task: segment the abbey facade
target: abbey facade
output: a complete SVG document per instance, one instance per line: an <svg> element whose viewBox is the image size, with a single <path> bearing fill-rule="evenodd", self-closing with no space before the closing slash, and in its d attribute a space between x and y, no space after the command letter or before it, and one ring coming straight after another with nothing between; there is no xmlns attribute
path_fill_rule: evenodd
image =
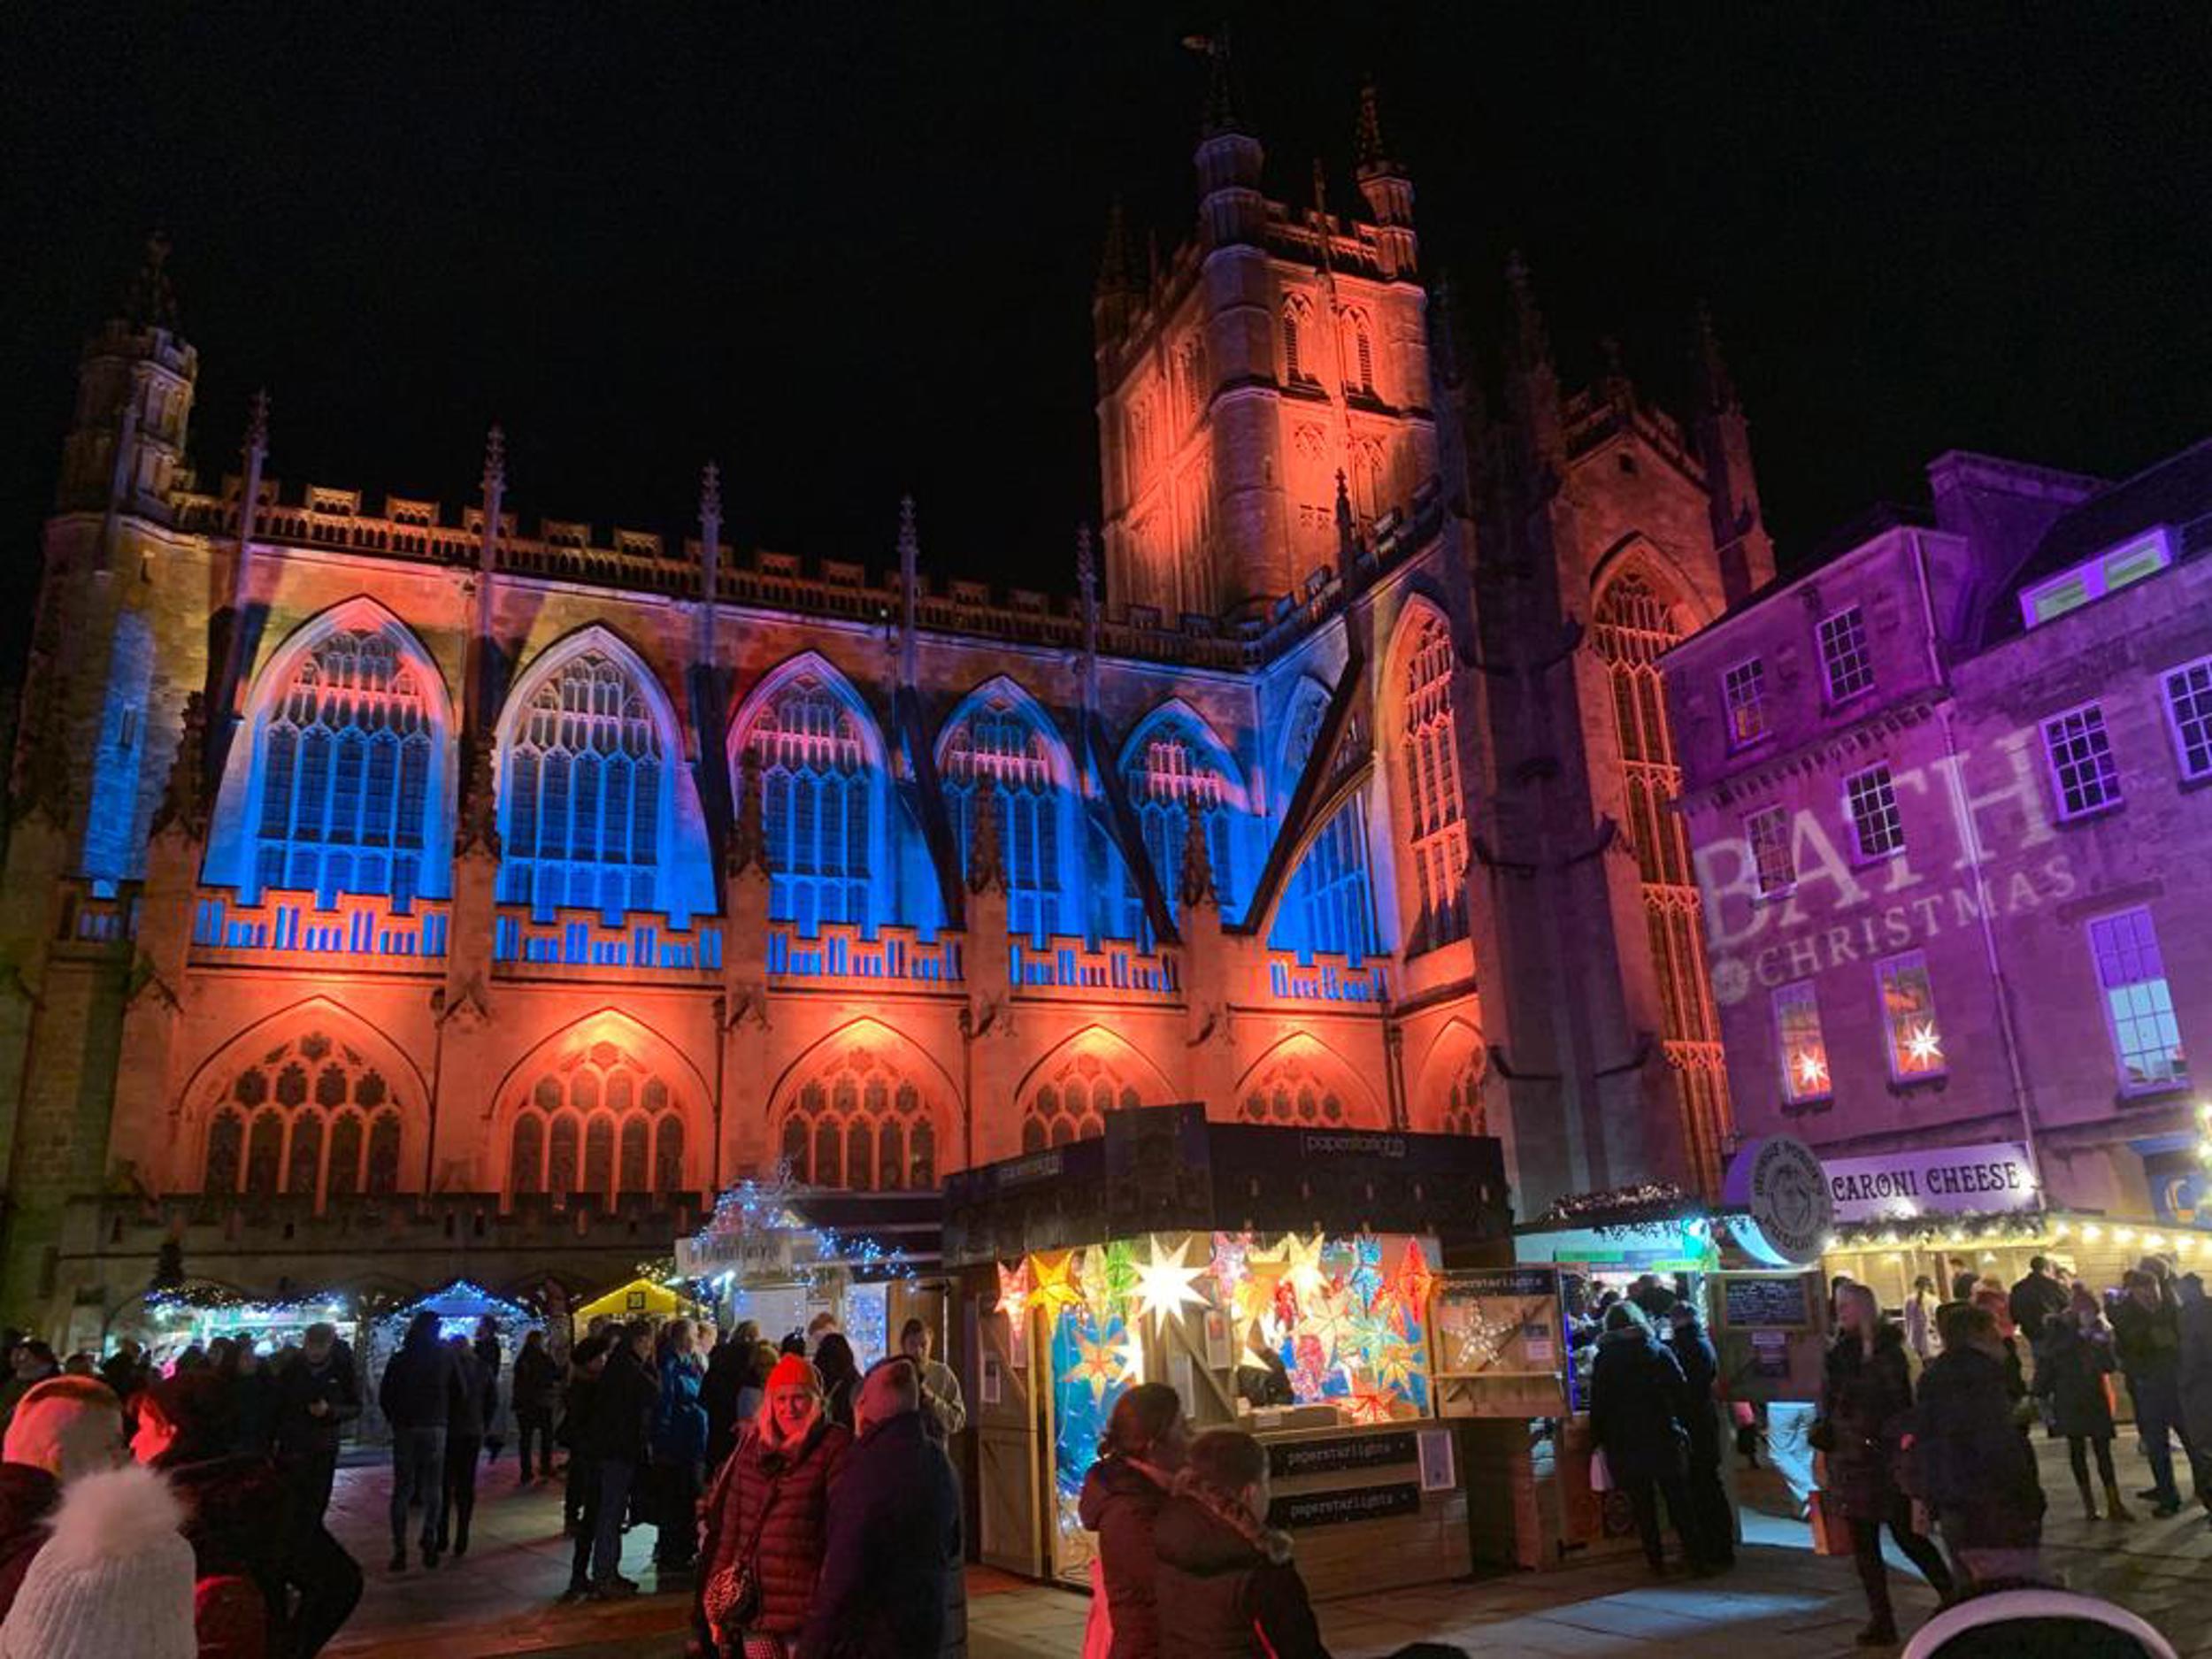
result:
<svg viewBox="0 0 2212 1659"><path fill-rule="evenodd" d="M1039 557L1068 571L1072 602L940 575L909 511L884 557L799 557L724 545L714 472L682 536L518 516L494 434L478 500L457 505L276 480L258 415L238 475L207 484L187 460L198 364L156 258L84 351L24 692L0 910L0 1155L7 1177L5 1314L62 1333L127 1317L166 1244L191 1274L257 1295L420 1289L462 1273L497 1291L606 1289L698 1225L718 1190L785 1164L799 1182L884 1191L933 1187L950 1170L1089 1134L1125 1107L1196 1099L1219 1117L1334 1130L1497 1134L1525 1216L1563 1193L1659 1178L1711 1183L1731 1123L1655 657L1770 574L1740 411L1709 342L1692 419L1654 409L1620 373L1563 389L1525 273L1510 272L1503 371L1481 395L1420 265L1410 185L1364 104L1353 215L1269 198L1259 139L1217 84L1197 152L1197 222L1171 257L1141 272L1115 226L1094 297L1104 511L1096 537Z"/></svg>

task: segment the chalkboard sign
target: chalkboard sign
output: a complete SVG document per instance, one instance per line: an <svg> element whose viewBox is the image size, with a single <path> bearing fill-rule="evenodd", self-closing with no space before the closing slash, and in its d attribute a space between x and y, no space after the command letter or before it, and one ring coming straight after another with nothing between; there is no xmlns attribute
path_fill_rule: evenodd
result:
<svg viewBox="0 0 2212 1659"><path fill-rule="evenodd" d="M1731 1329L1806 1330L1814 1325L1810 1299L1812 1279L1803 1274L1762 1275L1719 1275L1722 1295L1722 1324Z"/></svg>
<svg viewBox="0 0 2212 1659"><path fill-rule="evenodd" d="M1268 1525L1297 1532L1317 1526L1357 1522L1419 1512L1421 1490L1417 1481L1276 1497L1270 1507Z"/></svg>
<svg viewBox="0 0 2212 1659"><path fill-rule="evenodd" d="M1410 1432L1387 1432L1302 1441L1278 1441L1268 1444L1271 1477L1278 1479L1414 1463L1417 1455L1415 1435Z"/></svg>

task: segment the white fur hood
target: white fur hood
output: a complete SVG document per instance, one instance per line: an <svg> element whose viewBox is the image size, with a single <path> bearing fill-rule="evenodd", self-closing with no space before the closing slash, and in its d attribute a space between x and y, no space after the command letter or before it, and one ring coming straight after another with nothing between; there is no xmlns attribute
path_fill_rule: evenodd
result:
<svg viewBox="0 0 2212 1659"><path fill-rule="evenodd" d="M134 1463L81 1477L64 1487L51 1526L52 1536L40 1554L55 1556L54 1565L128 1557L177 1533L184 1519L184 1508L165 1477L154 1470Z"/></svg>

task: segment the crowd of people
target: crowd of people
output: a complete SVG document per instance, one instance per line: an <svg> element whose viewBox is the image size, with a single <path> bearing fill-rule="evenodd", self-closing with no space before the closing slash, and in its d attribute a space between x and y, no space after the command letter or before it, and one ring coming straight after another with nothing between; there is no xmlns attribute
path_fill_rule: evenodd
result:
<svg viewBox="0 0 2212 1659"><path fill-rule="evenodd" d="M2037 1426L2063 1442L2085 1519L2131 1521L2112 1456L2124 1386L2153 1480L2137 1497L2159 1518L2183 1509L2173 1448L2178 1443L2198 1502L2212 1512L2212 1305L2199 1278L2163 1256L2147 1256L2101 1296L2041 1255L2010 1287L1953 1258L1947 1284L1923 1276L1894 1321L1868 1287L1840 1277L1830 1286L1832 1336L1810 1436L1823 1540L1853 1555L1869 1609L1862 1645L1890 1644L1899 1633L1881 1548L1884 1532L1947 1603L1969 1594L2039 1582L2045 1497L2032 1435ZM1647 1559L1656 1572L1668 1571L1661 1505L1690 1571L1709 1574L1732 1563L1736 1527L1720 1478L1724 1409L1733 1409L1747 1463L1757 1461L1748 1409L1717 1399L1713 1349L1693 1306L1649 1275L1624 1293L1610 1292L1575 1311L1601 1483L1626 1496Z"/></svg>

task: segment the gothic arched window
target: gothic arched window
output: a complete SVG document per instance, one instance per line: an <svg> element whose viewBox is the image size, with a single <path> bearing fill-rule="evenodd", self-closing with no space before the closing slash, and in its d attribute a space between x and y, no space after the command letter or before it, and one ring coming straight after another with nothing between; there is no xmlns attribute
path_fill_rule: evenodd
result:
<svg viewBox="0 0 2212 1659"><path fill-rule="evenodd" d="M256 887L313 893L326 908L341 894L390 895L403 910L418 892L424 857L430 787L441 734L417 669L404 660L397 642L383 629L336 629L303 656L258 726L255 762L259 804L253 865Z"/></svg>
<svg viewBox="0 0 2212 1659"><path fill-rule="evenodd" d="M1219 745L1188 716L1173 711L1148 722L1135 733L1125 753L1121 773L1130 805L1137 818L1144 845L1171 916L1179 913L1182 864L1191 810L1200 811L1212 879L1212 891L1225 919L1236 920L1241 901L1238 818L1244 807L1240 788L1229 770Z"/></svg>
<svg viewBox="0 0 2212 1659"><path fill-rule="evenodd" d="M1348 488L1355 517L1363 524L1371 524L1386 508L1386 470L1381 444L1369 438L1353 442L1348 449Z"/></svg>
<svg viewBox="0 0 2212 1659"><path fill-rule="evenodd" d="M1310 382L1315 379L1314 365L1309 359L1310 325L1310 309L1303 299L1294 296L1285 302L1281 315L1285 378L1288 382Z"/></svg>
<svg viewBox="0 0 2212 1659"><path fill-rule="evenodd" d="M1443 1103L1441 1128L1446 1133L1475 1135L1486 1134L1486 1114L1480 1098L1480 1083L1484 1066L1479 1050L1455 1072Z"/></svg>
<svg viewBox="0 0 2212 1659"><path fill-rule="evenodd" d="M1463 937L1468 929L1462 887L1468 854L1450 691L1454 649L1442 616L1425 608L1409 624L1413 631L1401 657L1402 736L1400 745L1402 787L1409 809L1408 838L1415 879L1416 915L1409 950L1418 952Z"/></svg>
<svg viewBox="0 0 2212 1659"><path fill-rule="evenodd" d="M964 877L970 865L979 792L995 791L1002 857L1008 879L1010 930L1041 941L1062 929L1062 849L1068 833L1068 790L1062 785L1056 740L1043 729L1041 714L1006 687L991 687L977 695L941 741L939 770Z"/></svg>
<svg viewBox="0 0 2212 1659"><path fill-rule="evenodd" d="M1356 965L1378 949L1367 848L1367 818L1364 795L1356 793L1333 815L1308 847L1293 874L1269 941L1270 949L1295 950L1309 963L1315 953L1344 955Z"/></svg>
<svg viewBox="0 0 2212 1659"><path fill-rule="evenodd" d="M1340 356L1347 391L1374 394L1374 359L1371 327L1366 312L1356 307L1345 309L1340 315Z"/></svg>
<svg viewBox="0 0 2212 1659"><path fill-rule="evenodd" d="M500 798L503 823L503 902L530 905L541 921L561 908L597 910L611 924L628 912L660 910L657 879L664 802L663 740L654 710L633 671L603 650L585 649L568 657L539 685L513 721L504 755L506 775Z"/></svg>
<svg viewBox="0 0 2212 1659"><path fill-rule="evenodd" d="M742 737L742 753L758 780L771 886L770 914L811 935L823 922L868 925L875 919L871 901L878 780L861 714L820 674L801 671L772 690Z"/></svg>
<svg viewBox="0 0 2212 1659"><path fill-rule="evenodd" d="M511 1194L550 1193L562 1199L578 1192L599 1202L631 1193L664 1197L684 1189L685 1127L681 1098L666 1079L618 1043L603 1039L582 1045L539 1072L515 1111L507 1140L507 1184Z"/></svg>
<svg viewBox="0 0 2212 1659"><path fill-rule="evenodd" d="M240 1068L226 1087L210 1121L204 1154L203 1190L211 1194L288 1195L307 1198L319 1207L326 1199L396 1193L401 1189L402 1111L385 1077L361 1052L322 1031L312 1030L274 1046Z"/></svg>
<svg viewBox="0 0 2212 1659"><path fill-rule="evenodd" d="M1612 693L1627 832L1637 858L1666 1045L1680 1088L1693 1155L1701 1171L1716 1178L1730 1115L1724 1064L1700 918L1700 900L1687 847L1685 821L1671 808L1683 782L1672 741L1658 659L1684 636L1674 607L1644 574L1632 569L1616 577L1599 597L1593 612L1591 647L1605 665Z"/></svg>
<svg viewBox="0 0 2212 1659"><path fill-rule="evenodd" d="M921 1088L887 1057L864 1040L844 1049L796 1089L783 1118L777 1145L794 1180L801 1184L856 1190L924 1189L937 1184L933 1118Z"/></svg>
<svg viewBox="0 0 2212 1659"><path fill-rule="evenodd" d="M1278 1058L1245 1086L1239 1105L1240 1116L1247 1122L1277 1125L1340 1125L1356 1120L1356 1109L1348 1107L1342 1089L1304 1054L1293 1053Z"/></svg>
<svg viewBox="0 0 2212 1659"><path fill-rule="evenodd" d="M1107 1057L1087 1049L1071 1055L1033 1090L1024 1111L1023 1137L1024 1151L1033 1151L1077 1141L1103 1136L1105 1115L1114 1110L1136 1109L1142 1104L1141 1094Z"/></svg>

